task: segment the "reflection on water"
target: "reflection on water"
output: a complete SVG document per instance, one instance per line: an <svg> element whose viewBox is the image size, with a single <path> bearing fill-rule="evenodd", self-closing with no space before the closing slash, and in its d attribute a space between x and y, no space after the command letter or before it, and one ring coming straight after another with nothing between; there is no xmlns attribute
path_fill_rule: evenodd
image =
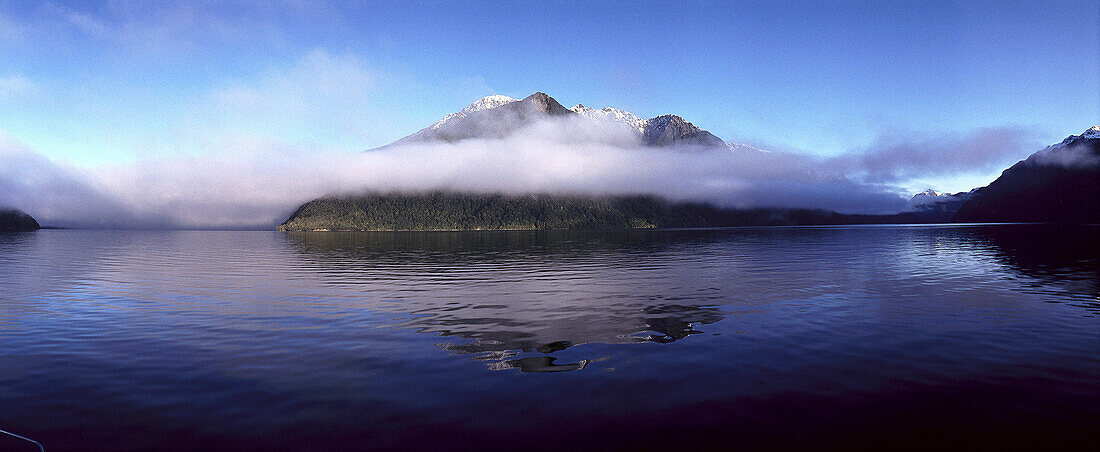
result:
<svg viewBox="0 0 1100 452"><path fill-rule="evenodd" d="M1100 313L1100 267L1100 228L1085 226L1042 227L1025 225L1013 225L972 230L970 240L980 243L987 243L989 248L1005 267L1015 272L1021 277L1035 279L1028 284L1029 288L1042 290L1047 285L1064 286L1069 293L1086 295L1078 300L1081 306L1096 314Z"/></svg>
<svg viewBox="0 0 1100 452"><path fill-rule="evenodd" d="M1094 439L1100 418L1100 315L1100 228L1031 225L971 226L769 228L718 230L598 232L352 233L42 231L0 235L0 426L43 441L49 449L133 450L183 443L199 449L406 448L462 450L482 446L486 437L542 437L548 430L591 447L652 449L709 445L711 440L754 446L844 444L873 430L890 443L918 444L958 430L1004 442ZM519 441L498 446L506 449L555 448Z"/></svg>
<svg viewBox="0 0 1100 452"><path fill-rule="evenodd" d="M512 358L521 353L551 354L576 345L591 343L618 344L649 342L669 343L700 332L699 327L722 320L723 314L717 306L724 299L719 287L693 287L703 274L678 272L678 259L667 258L680 252L673 247L692 243L674 239L668 242L666 234L634 231L597 233L553 232L466 233L366 233L288 234L292 244L312 266L311 270L328 284L365 290L390 300L377 308L406 313L411 317L399 325L453 339L439 346L458 354L475 354L478 360L490 360L489 369L520 369L527 373L584 369L587 359L578 364L554 365L549 357ZM639 287L629 282L643 273L652 294L640 294Z"/></svg>
<svg viewBox="0 0 1100 452"><path fill-rule="evenodd" d="M529 357L520 359L510 360L492 364L489 367L494 370L519 369L523 372L528 373L549 373L570 371L583 369L592 361L588 360L583 360L574 364L555 364L556 358L552 357Z"/></svg>

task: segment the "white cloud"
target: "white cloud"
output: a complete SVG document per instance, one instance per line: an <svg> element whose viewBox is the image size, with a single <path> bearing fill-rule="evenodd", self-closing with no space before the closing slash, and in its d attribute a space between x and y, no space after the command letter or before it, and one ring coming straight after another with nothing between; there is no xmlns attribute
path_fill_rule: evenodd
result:
<svg viewBox="0 0 1100 452"><path fill-rule="evenodd" d="M650 193L676 200L703 200L736 207L766 206L827 208L847 212L877 212L905 208L904 200L885 187L854 183L837 174L806 171L816 163L785 154L745 154L637 147L634 140L615 138L591 140L604 131L586 120L556 120L537 123L502 138L400 146L362 153L291 147L263 141L238 141L223 144L210 155L174 157L80 171L41 157L24 147L8 145L0 157L0 202L22 208L46 225L109 227L274 227L305 201L331 193L443 190L466 192L545 193L592 195Z"/></svg>
<svg viewBox="0 0 1100 452"><path fill-rule="evenodd" d="M982 173L1005 168L1009 164L1027 156L1039 146L1032 131L1016 127L981 128L964 134L944 134L936 136L916 136L901 134L883 135L870 146L861 151L848 153L830 160L830 164L837 166L841 171L871 182L899 182L928 176L951 176L963 173Z"/></svg>

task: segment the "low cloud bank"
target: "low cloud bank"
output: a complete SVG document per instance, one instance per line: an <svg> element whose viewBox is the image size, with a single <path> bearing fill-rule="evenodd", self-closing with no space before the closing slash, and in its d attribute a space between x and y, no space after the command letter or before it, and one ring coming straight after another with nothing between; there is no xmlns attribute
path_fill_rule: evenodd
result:
<svg viewBox="0 0 1100 452"><path fill-rule="evenodd" d="M503 138L466 140L454 143L407 144L359 153L296 149L263 142L206 156L180 157L87 169L57 163L10 139L0 140L0 204L24 209L46 226L124 228L270 228L286 219L300 204L321 196L340 193L445 190L487 193L553 193L583 195L651 194L677 201L701 201L729 207L787 207L828 209L846 213L887 213L907 209L906 195L893 185L901 174L917 174L924 163L921 159L895 158L905 147L891 147L876 155L827 159L785 153L708 151L688 148L647 148L631 134L608 132L606 124L573 120L550 120L531 124ZM950 152L950 145L934 148Z"/></svg>
<svg viewBox="0 0 1100 452"><path fill-rule="evenodd" d="M865 150L849 153L829 160L828 164L845 173L869 182L897 182L917 177L938 176L956 174L962 171L991 171L1004 168L1034 151L1034 134L1025 129L1008 127L978 129L967 134L954 134L931 137L918 137L893 135L880 138Z"/></svg>

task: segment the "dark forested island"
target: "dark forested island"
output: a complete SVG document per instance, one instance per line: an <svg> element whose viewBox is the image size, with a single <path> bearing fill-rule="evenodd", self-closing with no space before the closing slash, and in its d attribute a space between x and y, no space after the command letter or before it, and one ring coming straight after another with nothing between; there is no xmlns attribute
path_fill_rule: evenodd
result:
<svg viewBox="0 0 1100 452"><path fill-rule="evenodd" d="M745 226L945 222L950 217L935 213L909 213L897 215L846 215L826 210L763 208L737 209L717 207L705 204L672 202L651 196L624 196L590 197L545 194L531 195L471 194L442 192L423 193L372 193L354 196L320 198L304 204L285 222L277 228L284 231L348 230L352 231L411 230L529 230L683 228Z"/></svg>
<svg viewBox="0 0 1100 452"><path fill-rule="evenodd" d="M4 209L0 211L0 232L15 232L34 231L40 229L38 222L31 216L19 210L13 209Z"/></svg>

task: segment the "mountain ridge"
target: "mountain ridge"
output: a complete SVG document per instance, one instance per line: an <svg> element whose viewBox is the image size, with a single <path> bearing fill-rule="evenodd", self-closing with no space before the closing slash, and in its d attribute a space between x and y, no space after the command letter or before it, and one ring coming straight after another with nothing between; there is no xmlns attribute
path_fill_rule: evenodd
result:
<svg viewBox="0 0 1100 452"><path fill-rule="evenodd" d="M636 134L644 145L653 147L690 146L704 148L732 148L722 139L674 114L660 115L646 120L626 110L610 107L597 110L578 104L572 108L567 108L546 93L538 92L519 100L503 95L492 95L481 98L458 112L449 114L432 125L383 147L424 142L455 142L472 138L500 138L526 124L538 119L574 116L620 124ZM749 146L737 145L741 149Z"/></svg>
<svg viewBox="0 0 1100 452"><path fill-rule="evenodd" d="M960 206L952 221L962 222L1043 222L1093 224L1100 223L1100 126L1092 126L1079 135L1071 135L1062 141L1034 153L1003 171L999 177L988 185L974 190L972 196Z"/></svg>

